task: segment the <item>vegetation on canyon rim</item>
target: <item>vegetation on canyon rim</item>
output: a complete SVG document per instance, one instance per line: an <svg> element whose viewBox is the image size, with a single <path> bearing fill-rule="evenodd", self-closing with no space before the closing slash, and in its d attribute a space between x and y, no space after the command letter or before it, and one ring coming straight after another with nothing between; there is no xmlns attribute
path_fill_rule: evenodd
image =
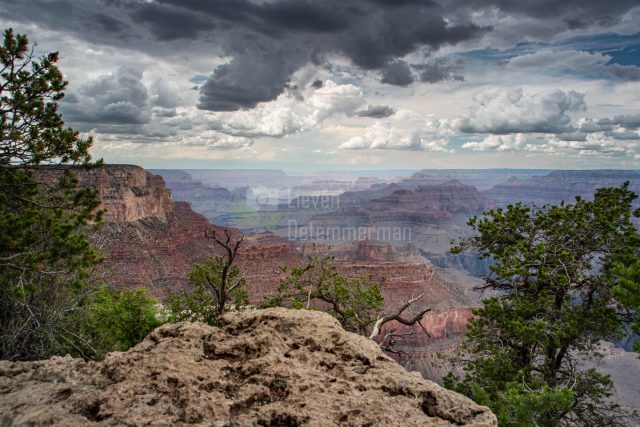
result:
<svg viewBox="0 0 640 427"><path fill-rule="evenodd" d="M381 283L375 283L372 278L363 274L353 277L346 277L338 273L335 263L335 258L329 255L323 256L313 255L308 257L307 263L300 267L282 267L282 271L287 275L279 284L275 295L267 302L265 306L284 306L298 309L311 307L312 302L319 301L323 306L325 310L337 319L345 330L363 335L376 320L375 315L383 309L384 301L381 292Z"/></svg>
<svg viewBox="0 0 640 427"><path fill-rule="evenodd" d="M284 274L274 294L261 307L286 307L296 309L324 310L336 318L345 330L363 335L370 334L371 339L377 338L386 323L394 321L410 326L420 322L422 318L430 309L425 307L412 317L404 317L402 313L420 299L421 295L410 300L391 313L383 312L384 301L381 291L381 283L377 283L372 277L361 274L357 276L346 276L339 273L333 256L309 255L304 266L281 266L280 271ZM235 263L238 252L244 240L244 235L232 236L227 229L219 233L212 229L205 234L222 250L222 256L215 256L194 264L189 276L190 288L168 296L170 321L201 321L215 326L223 314L231 309L241 309L249 305L249 296L239 268ZM379 342L381 349L393 353L396 341L407 333L398 334L393 330L387 330Z"/></svg>
<svg viewBox="0 0 640 427"><path fill-rule="evenodd" d="M224 230L223 236L218 236L214 229L206 232L206 236L214 241L224 252L223 256L216 256L208 258L201 263L194 263L193 269L189 275L189 282L193 288L169 296L170 316L170 321L189 321L198 320L214 326L232 303L234 307L248 306L249 302L249 296L245 286L245 280L240 274L240 269L235 263L236 257L244 239L243 235L236 237L231 236L228 230Z"/></svg>
<svg viewBox="0 0 640 427"><path fill-rule="evenodd" d="M623 425L625 415L615 402L611 402L613 387L610 379L587 367L586 359L597 357L600 340L616 340L626 323L635 321L637 331L640 288L638 277L640 236L631 220L633 200L637 198L626 182L622 187L598 189L592 202L577 198L574 204L536 208L518 204L487 212L480 218L470 218L469 224L476 234L461 241L452 251L472 250L493 259L494 263L482 289L496 291L497 295L483 300L483 306L474 311L475 316L469 322L462 360L466 375L461 381L452 374L447 379L447 385L492 408L503 425Z"/></svg>
<svg viewBox="0 0 640 427"><path fill-rule="evenodd" d="M420 322L425 314L431 310L429 307L422 307L412 316L406 316L405 311L419 301L423 295L415 296L389 312L384 310L384 299L381 292L384 279L377 281L371 276L364 275L346 276L338 272L335 257L330 255L308 255L306 264L300 267L281 267L281 271L287 275L281 280L274 296L265 303L265 307L282 306L297 309L322 309L337 319L345 330L367 336L376 340L381 348L389 353L399 353L395 348L397 342L413 331L397 332L396 328L383 330L384 325L393 321L408 326L419 325L425 333L429 333Z"/></svg>
<svg viewBox="0 0 640 427"><path fill-rule="evenodd" d="M93 140L80 138L78 132L65 127L57 107L67 84L56 65L58 53L51 53L36 59L25 35L16 35L9 29L4 32L4 40L0 50L0 357L4 359L36 359L67 353L95 358L111 350L125 347L130 338L144 336L151 324L126 319L137 312L144 312L151 303L144 291L134 291L133 298L104 289L90 276L100 257L88 241L88 235L101 221L97 190L79 187L70 166L88 169L101 167L102 161L92 161L89 150ZM115 339L129 334L133 335L123 340ZM122 310L130 310L127 316L122 315ZM105 324L104 317L111 319Z"/></svg>
<svg viewBox="0 0 640 427"><path fill-rule="evenodd" d="M503 425L612 424L618 422L619 409L609 401L613 389L609 378L585 366L585 358L596 355L600 339L614 339L628 323L640 333L640 257L640 237L631 221L631 204L636 196L626 187L599 189L593 201L577 200L574 204L534 208L517 205L488 212L483 218L472 218L468 224L477 234L461 241L453 251L473 250L496 261L484 288L498 292L475 311L464 347L464 379L449 375L446 385L492 407ZM57 53L35 59L25 37L6 30L0 54L0 358L16 360L35 359L68 353L98 359L111 350L125 350L138 342L159 323L154 302L144 290L114 291L100 285L91 274L101 258L88 241L89 235L101 222L97 191L79 187L70 166L92 169L101 166L88 155L92 141L65 127L57 107L67 84L56 66ZM408 319L401 314L414 300L385 315L380 285L367 276L345 277L339 274L331 257L310 257L303 267L283 267L286 274L270 304L309 309L315 299L348 330L375 336L386 322L394 321L408 325L419 322L427 307ZM196 265L189 278L195 290L171 297L171 321L184 320L184 314L195 314L212 325L233 304L245 304L248 296L235 257L242 242L226 235L215 242L224 249L223 255ZM393 352L393 331L386 331L380 346Z"/></svg>

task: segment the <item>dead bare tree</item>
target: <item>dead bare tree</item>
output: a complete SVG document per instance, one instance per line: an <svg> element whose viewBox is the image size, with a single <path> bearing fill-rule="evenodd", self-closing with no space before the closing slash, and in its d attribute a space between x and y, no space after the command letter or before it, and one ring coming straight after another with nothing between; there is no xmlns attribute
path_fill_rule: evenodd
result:
<svg viewBox="0 0 640 427"><path fill-rule="evenodd" d="M213 228L205 229L205 237L213 240L219 246L223 249L223 255L221 258L221 268L219 276L217 274L213 277L207 273L205 277L214 298L215 304L216 314L219 318L224 313L226 305L230 297L231 293L239 287L244 285L245 279L242 277L237 278L238 274L237 268L234 264L239 250L244 240L244 236L240 231L238 237L232 237L226 228L222 236Z"/></svg>
<svg viewBox="0 0 640 427"><path fill-rule="evenodd" d="M406 318L402 314L413 304L422 298L424 294L420 294L418 297L412 298L401 305L398 309L391 313L378 318L373 327L371 334L369 338L373 340L380 335L382 329L385 324L394 321L407 326L412 326L417 323L429 337L430 334L421 322L425 314L431 311L431 308L424 308L414 316ZM394 354L401 354L404 352L395 350L397 339L401 339L405 336L413 334L413 331L401 332L403 333L396 332L397 328L387 331L382 339L379 343L380 348L384 351Z"/></svg>

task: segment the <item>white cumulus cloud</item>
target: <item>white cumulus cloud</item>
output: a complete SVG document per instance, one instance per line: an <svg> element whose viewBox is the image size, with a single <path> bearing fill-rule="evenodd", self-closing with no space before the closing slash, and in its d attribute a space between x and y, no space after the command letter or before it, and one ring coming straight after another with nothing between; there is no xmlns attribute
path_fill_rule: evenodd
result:
<svg viewBox="0 0 640 427"><path fill-rule="evenodd" d="M365 129L364 134L350 138L339 146L344 149L382 149L405 150L445 151L448 144L448 137L452 133L447 120L441 120L434 116L424 117L410 110L399 110L386 120L380 120Z"/></svg>
<svg viewBox="0 0 640 427"><path fill-rule="evenodd" d="M524 148L525 142L525 136L521 133L516 134L500 135L488 135L481 141L470 141L463 144L462 148L470 149L476 151L496 150L497 151L518 151Z"/></svg>
<svg viewBox="0 0 640 427"><path fill-rule="evenodd" d="M352 115L363 103L363 93L357 86L350 84L339 84L328 79L320 88L313 88L305 100L299 100L287 93L281 95L274 101L259 104L256 108L249 110L216 113L210 123L212 129L229 135L251 137L280 137L316 128L331 116L341 114Z"/></svg>
<svg viewBox="0 0 640 427"><path fill-rule="evenodd" d="M526 93L521 89L509 90L493 89L478 94L473 98L468 115L462 116L455 121L455 125L461 132L470 133L489 133L498 134L521 133L558 133L571 129L571 117L567 114L586 110L584 95L575 91L566 91L559 90L537 93Z"/></svg>

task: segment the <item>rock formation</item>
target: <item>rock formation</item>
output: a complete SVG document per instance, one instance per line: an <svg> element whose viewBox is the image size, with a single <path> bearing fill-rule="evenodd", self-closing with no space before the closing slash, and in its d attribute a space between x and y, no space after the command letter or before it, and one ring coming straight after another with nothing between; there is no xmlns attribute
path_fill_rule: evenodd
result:
<svg viewBox="0 0 640 427"><path fill-rule="evenodd" d="M417 172L402 180L402 186L406 188L413 188L430 183L431 185L438 184L454 179L459 181L464 184L473 186L480 190L485 190L503 182L510 177L515 177L525 179L530 177L535 174L539 175L550 172L547 170L520 169L426 169Z"/></svg>
<svg viewBox="0 0 640 427"><path fill-rule="evenodd" d="M491 206L490 202L475 188L453 180L439 184L423 185L412 188L404 188L402 182L378 189L345 193L339 196L336 210L328 212L317 212L307 209L299 209L294 205L278 211L280 218L279 226L273 228L274 232L286 238L307 241L317 241L333 245L352 240L377 240L389 243L395 246L401 246L411 243L426 257L434 256L441 260L439 266L450 267L472 266L474 262L466 262L450 255L451 240L468 234L467 219Z"/></svg>
<svg viewBox="0 0 640 427"><path fill-rule="evenodd" d="M103 168L84 172L78 175L80 185L100 188L100 196L102 204L101 208L106 210L105 221L112 223L121 222L131 222L151 217L156 217L164 219L170 214L173 208L173 203L170 190L166 189L163 180L160 176L154 175L137 166L129 165L105 165Z"/></svg>
<svg viewBox="0 0 640 427"><path fill-rule="evenodd" d="M557 204L563 201L570 203L574 201L576 195L586 199L592 199L596 189L604 187L618 187L626 181L630 181L631 189L637 193L640 189L640 174L634 171L626 170L562 170L560 171L553 171L545 175L535 176L528 179L513 178L486 191L485 195L499 206L505 206L510 203L520 202L541 204Z"/></svg>
<svg viewBox="0 0 640 427"><path fill-rule="evenodd" d="M323 313L300 310L273 309L226 314L219 328L197 323L168 324L155 330L142 342L125 353L110 353L103 362L86 362L68 357L59 357L37 362L0 362L0 425L140 425L265 426L284 425L361 426L365 425L408 426L497 426L496 418L488 409L405 370L383 354L373 341L344 331L335 319Z"/></svg>
<svg viewBox="0 0 640 427"><path fill-rule="evenodd" d="M94 244L103 251L105 260L99 271L103 280L113 286L122 288L143 287L148 289L152 295L161 299L188 286L187 277L193 263L215 254L217 249L212 240L205 238L205 229L213 227L205 216L195 213L186 202L167 203L164 198L159 207L136 210L137 216L107 215L105 222L93 239ZM364 273L378 279L387 278L382 288L388 310L392 310L413 297L423 294L423 298L412 309L428 306L433 309L425 318L423 323L432 336L427 335L420 329L400 346L407 355L406 359L415 362L430 360L433 355L425 347L443 340L448 341L464 332L471 305L478 304L462 286L442 280L433 265L413 246L396 247L387 243L368 241L356 241L334 246L315 247L314 251L324 250L337 256L339 270L346 275ZM301 265L312 249L310 244L288 241L270 232L246 235L238 260L238 264L245 279L251 300L255 304L260 304L273 293L282 275L279 266ZM102 201L108 212L113 207L119 212L131 212L127 205L144 206L153 194L162 194L170 198L162 180L135 166L111 166L102 172L98 171L89 177L80 176L82 182L96 184L102 193L111 197ZM142 176L150 187L137 194L127 188L128 182L139 183ZM123 201L117 201L116 194L127 195ZM426 362L419 368L426 372ZM131 176L138 176L135 182Z"/></svg>
<svg viewBox="0 0 640 427"><path fill-rule="evenodd" d="M199 181L193 179L189 173L179 170L160 170L152 172L161 176L165 181L167 187L171 189L174 201L186 201L195 211L204 215L213 223L220 225L229 225L229 220L234 220L236 215L242 215L243 211L237 209L237 206L246 205L248 196L248 187L237 188L231 191L224 187L220 186L208 186Z"/></svg>

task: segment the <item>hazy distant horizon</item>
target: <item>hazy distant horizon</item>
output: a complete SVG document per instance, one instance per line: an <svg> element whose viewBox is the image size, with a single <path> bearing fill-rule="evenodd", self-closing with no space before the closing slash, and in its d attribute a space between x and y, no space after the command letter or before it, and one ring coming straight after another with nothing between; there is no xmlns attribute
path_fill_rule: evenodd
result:
<svg viewBox="0 0 640 427"><path fill-rule="evenodd" d="M309 171L301 170L290 170L282 168L273 168L261 167L249 168L245 167L241 168L235 168L231 167L227 168L222 167L200 168L166 167L150 167L145 169L158 171L163 170L200 171L268 171L280 171L298 176L333 173L374 173L378 172L387 174L392 173L396 173L411 174L422 171L462 171L471 172L476 171L480 172L485 171L506 171L530 171L541 172L564 171L582 171L586 172L607 171L630 171L640 173L640 169L626 168L596 168L590 169L568 168L433 168L411 169L396 169L392 168L386 169L335 169L313 170Z"/></svg>

